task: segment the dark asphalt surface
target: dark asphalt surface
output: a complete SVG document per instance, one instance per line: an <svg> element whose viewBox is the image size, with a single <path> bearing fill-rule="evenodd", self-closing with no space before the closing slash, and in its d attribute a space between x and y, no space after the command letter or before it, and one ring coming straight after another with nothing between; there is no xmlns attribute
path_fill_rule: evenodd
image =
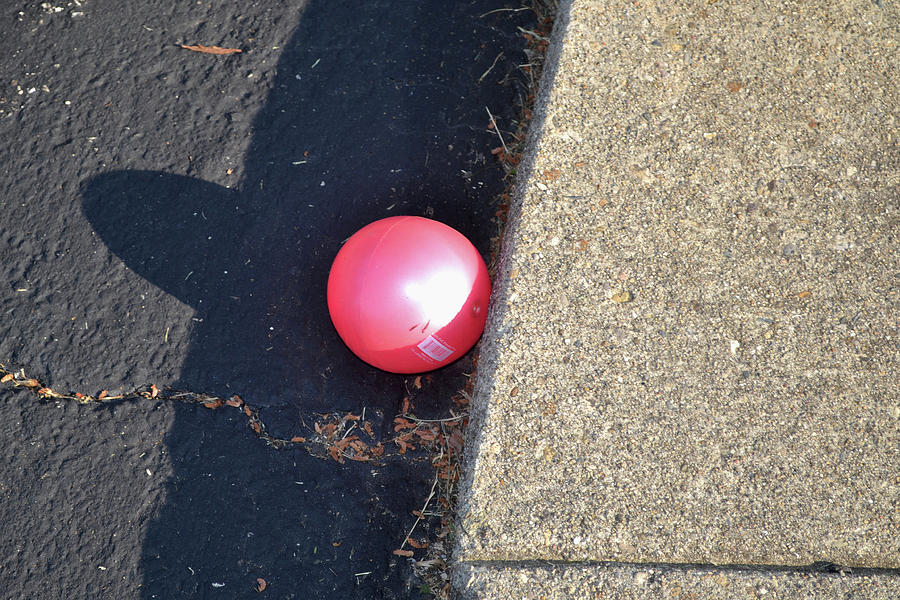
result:
<svg viewBox="0 0 900 600"><path fill-rule="evenodd" d="M60 391L115 394L149 384L246 399L278 436L304 435L321 412L365 411L387 433L411 379L379 372L350 355L332 328L324 299L328 268L342 241L369 221L398 214L429 216L459 229L485 254L498 226L492 221L504 174L490 154L497 137L487 129L487 106L503 131L512 131L523 84L516 66L525 61L518 27L534 23L531 11L484 12L519 5L510 2L260 1L246 3L85 0L47 4L17 2L3 8L0 39L0 270L0 361ZM395 458L380 466L326 462L299 448L275 451L254 436L241 414L164 401L121 401L99 406L40 400L31 393L4 388L0 390L0 425L7 458L0 467L0 598L241 598L256 594L257 577L268 583L260 598L405 598L419 595L409 562L390 553L402 541L434 478L426 456ZM472 366L466 358L434 374L415 400L422 413L442 415ZM242 54L219 57L181 49L179 43L242 48Z"/></svg>

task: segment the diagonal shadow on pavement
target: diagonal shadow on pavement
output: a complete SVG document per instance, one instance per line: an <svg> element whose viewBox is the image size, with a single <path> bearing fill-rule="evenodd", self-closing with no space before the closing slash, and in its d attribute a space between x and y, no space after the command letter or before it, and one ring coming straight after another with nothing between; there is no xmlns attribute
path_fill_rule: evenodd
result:
<svg viewBox="0 0 900 600"><path fill-rule="evenodd" d="M237 190L185 175L143 170L114 171L89 179L82 187L84 213L103 241L130 269L195 310L192 340L176 386L226 396L234 392L267 411L267 420L285 433L321 412L344 410L380 415L387 426L405 392L404 377L374 370L352 356L333 331L324 301L328 266L345 238L371 220L398 214L429 215L459 229L484 252L493 233L491 197L500 190L502 172L478 154L491 146L483 122L487 101L506 118L514 111L515 85L478 87L478 79L512 40L515 19L526 20L529 13L505 17L503 32L478 17L490 7L440 2L393 4L313 1L306 7L290 43L280 52L278 75L264 109L255 117L241 184ZM143 555L144 598L213 595L221 582L230 593L243 593L262 576L281 597L397 597L408 583L391 562L406 519L432 477L427 464L395 463L376 470L363 466L326 464L298 450L273 453L238 427L240 420L187 405L175 407L175 423L165 440L174 470L167 487L167 501L150 528ZM446 399L464 383L465 360L442 371L431 393Z"/></svg>

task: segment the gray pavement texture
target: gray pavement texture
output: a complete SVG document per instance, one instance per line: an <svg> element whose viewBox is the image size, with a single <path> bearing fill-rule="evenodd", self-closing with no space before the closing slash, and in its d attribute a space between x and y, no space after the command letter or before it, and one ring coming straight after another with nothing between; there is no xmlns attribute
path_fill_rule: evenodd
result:
<svg viewBox="0 0 900 600"><path fill-rule="evenodd" d="M703 578L724 576L743 598L770 579L790 591L779 597L851 597L896 598L900 565L900 129L900 8L897 3L866 0L746 3L726 0L628 2L575 0L561 4L503 246L489 321L479 360L460 510L454 579L457 591L467 597L528 597L523 590L554 588L546 597L568 597L552 581L585 590L627 589L620 597L662 597L664 585L694 590L697 598L732 597ZM801 567L821 562L877 570L865 576L817 575L799 571L724 571L718 575L669 570L641 589L640 567L516 568L517 561Z"/></svg>

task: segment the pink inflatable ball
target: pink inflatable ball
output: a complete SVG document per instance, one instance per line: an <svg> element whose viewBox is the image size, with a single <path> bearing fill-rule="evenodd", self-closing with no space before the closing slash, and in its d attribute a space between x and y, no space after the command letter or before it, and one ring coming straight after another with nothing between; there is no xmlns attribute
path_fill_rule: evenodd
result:
<svg viewBox="0 0 900 600"><path fill-rule="evenodd" d="M474 346L484 329L491 289L487 267L475 247L459 232L439 222L421 217L401 216L379 220L362 228L346 241L334 260L328 279L327 300L330 316L339 335L352 352L369 364L385 371L408 374L435 370L458 359Z"/></svg>

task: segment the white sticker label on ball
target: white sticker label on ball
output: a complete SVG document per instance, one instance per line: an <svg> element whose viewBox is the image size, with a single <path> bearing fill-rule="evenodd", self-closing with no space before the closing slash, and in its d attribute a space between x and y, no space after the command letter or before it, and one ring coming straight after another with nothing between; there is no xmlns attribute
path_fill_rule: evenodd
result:
<svg viewBox="0 0 900 600"><path fill-rule="evenodd" d="M437 340L433 335L430 335L417 346L424 354L437 361L443 361L450 357L455 352L452 348Z"/></svg>

